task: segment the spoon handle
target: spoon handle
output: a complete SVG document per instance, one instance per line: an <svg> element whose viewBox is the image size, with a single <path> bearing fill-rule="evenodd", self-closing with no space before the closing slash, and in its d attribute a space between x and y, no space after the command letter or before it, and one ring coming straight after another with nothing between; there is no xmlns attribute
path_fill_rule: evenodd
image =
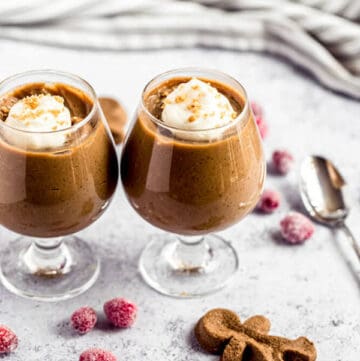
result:
<svg viewBox="0 0 360 361"><path fill-rule="evenodd" d="M350 230L346 224L344 224L343 223L342 228L344 232L347 236L349 240L350 240L354 250L357 255L360 261L360 246L359 244Z"/></svg>

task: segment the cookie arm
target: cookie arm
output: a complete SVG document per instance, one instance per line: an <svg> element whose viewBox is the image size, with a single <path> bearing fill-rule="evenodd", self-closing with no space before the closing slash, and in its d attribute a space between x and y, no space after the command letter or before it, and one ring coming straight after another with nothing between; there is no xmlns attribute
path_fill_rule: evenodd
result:
<svg viewBox="0 0 360 361"><path fill-rule="evenodd" d="M242 324L246 327L263 334L268 334L270 330L271 324L269 320L265 317L260 315L256 315L252 317L251 317Z"/></svg>

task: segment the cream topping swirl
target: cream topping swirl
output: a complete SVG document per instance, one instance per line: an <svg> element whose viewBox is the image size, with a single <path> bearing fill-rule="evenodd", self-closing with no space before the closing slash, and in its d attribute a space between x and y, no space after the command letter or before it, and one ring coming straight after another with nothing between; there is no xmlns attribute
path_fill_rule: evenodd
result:
<svg viewBox="0 0 360 361"><path fill-rule="evenodd" d="M233 121L237 116L227 97L221 93L213 86L197 78L193 78L187 82L179 84L172 92L168 94L163 103L163 109L161 119L165 124L174 127L185 130L198 130L213 129L221 127Z"/></svg>
<svg viewBox="0 0 360 361"><path fill-rule="evenodd" d="M51 134L53 132L71 127L71 115L69 109L64 105L64 100L61 96L44 94L25 97L21 99L12 106L6 119L4 122L14 128L34 133L16 134L8 132L8 137L10 137L12 142L19 146L32 148L55 147L62 145L66 138L64 134ZM41 132L51 132L48 134L41 134Z"/></svg>

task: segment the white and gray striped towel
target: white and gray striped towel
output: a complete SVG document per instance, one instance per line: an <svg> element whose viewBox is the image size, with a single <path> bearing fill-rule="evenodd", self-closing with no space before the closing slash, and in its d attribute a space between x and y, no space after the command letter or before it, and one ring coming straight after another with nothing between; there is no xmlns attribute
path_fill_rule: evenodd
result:
<svg viewBox="0 0 360 361"><path fill-rule="evenodd" d="M281 55L300 65L312 73L322 84L331 89L360 99L360 0L206 0L188 1L166 0L61 0L54 1L43 0L13 0L0 2L0 38L37 42L50 45L80 48L119 50L134 50L176 47L213 47L245 51L266 51Z"/></svg>

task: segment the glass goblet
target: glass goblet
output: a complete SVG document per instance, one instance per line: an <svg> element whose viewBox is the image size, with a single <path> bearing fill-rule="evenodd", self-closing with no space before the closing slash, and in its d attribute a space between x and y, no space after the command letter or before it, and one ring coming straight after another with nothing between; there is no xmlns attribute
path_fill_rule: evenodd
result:
<svg viewBox="0 0 360 361"><path fill-rule="evenodd" d="M147 84L142 94L139 106L124 145L121 157L121 180L129 202L137 213L152 225L170 233L154 237L147 245L140 258L140 271L145 281L152 287L163 294L182 297L192 297L211 293L223 287L235 273L238 268L238 257L232 244L214 233L234 225L249 213L255 206L262 191L266 171L261 139L244 89L236 80L225 74L215 71L189 68L171 71L157 76ZM188 81L192 78L197 78L211 85L228 98L231 103L238 111L236 119L222 127L198 130L187 130L165 124L160 118L162 103L166 94L179 84Z"/></svg>
<svg viewBox="0 0 360 361"><path fill-rule="evenodd" d="M0 277L5 287L19 295L40 300L55 301L72 297L86 291L95 281L99 273L99 260L88 244L79 237L72 235L96 221L103 213L108 206L116 188L119 172L117 155L114 144L94 90L86 81L74 75L53 70L25 72L11 77L0 83L0 100L4 103L18 97L22 98L34 94L49 94L62 96L74 120L71 127L59 130L44 132L19 129L10 125L2 119L0 123L0 221L3 226L23 236L11 243L0 255Z"/></svg>

